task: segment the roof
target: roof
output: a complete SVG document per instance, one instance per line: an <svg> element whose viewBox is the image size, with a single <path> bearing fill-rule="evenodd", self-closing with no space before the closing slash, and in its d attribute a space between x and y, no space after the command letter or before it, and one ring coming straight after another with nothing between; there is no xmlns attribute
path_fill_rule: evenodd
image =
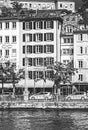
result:
<svg viewBox="0 0 88 130"><path fill-rule="evenodd" d="M37 12L35 11L32 12L30 9L29 11L24 11L19 13L21 14L18 13L17 15L14 11L12 14L14 14L12 16L4 17L2 17L1 15L0 20L17 20L24 21L39 20L60 20L58 21L63 22L63 20L60 16L60 11L56 10L48 10L48 13L47 10L42 10L44 11L38 10Z"/></svg>
<svg viewBox="0 0 88 130"><path fill-rule="evenodd" d="M74 31L74 34L80 34L78 33L84 34L88 33L88 29L84 29L86 30L80 30Z"/></svg>

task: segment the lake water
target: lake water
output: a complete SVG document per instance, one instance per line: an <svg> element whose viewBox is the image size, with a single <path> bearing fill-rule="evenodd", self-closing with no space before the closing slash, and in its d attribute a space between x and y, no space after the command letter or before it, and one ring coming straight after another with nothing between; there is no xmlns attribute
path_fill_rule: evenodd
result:
<svg viewBox="0 0 88 130"><path fill-rule="evenodd" d="M0 111L0 130L88 130L88 111L75 111L77 110L73 111L72 110L66 111L52 110L48 111L40 110L32 110L26 111L26 110L24 111Z"/></svg>

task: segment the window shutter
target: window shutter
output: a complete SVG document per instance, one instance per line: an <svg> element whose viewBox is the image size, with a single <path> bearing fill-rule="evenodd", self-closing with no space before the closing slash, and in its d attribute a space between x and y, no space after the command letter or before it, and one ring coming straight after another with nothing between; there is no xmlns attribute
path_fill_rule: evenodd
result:
<svg viewBox="0 0 88 130"><path fill-rule="evenodd" d="M44 53L46 53L46 45L44 45Z"/></svg>
<svg viewBox="0 0 88 130"><path fill-rule="evenodd" d="M54 26L53 21L51 21L51 27L53 30Z"/></svg>
<svg viewBox="0 0 88 130"><path fill-rule="evenodd" d="M36 36L37 35L33 34L33 41L36 41Z"/></svg>
<svg viewBox="0 0 88 130"><path fill-rule="evenodd" d="M55 34L51 33L52 39L53 42L54 40L54 35Z"/></svg>
<svg viewBox="0 0 88 130"><path fill-rule="evenodd" d="M25 65L25 58L23 58L23 63L22 63L24 67Z"/></svg>
<svg viewBox="0 0 88 130"><path fill-rule="evenodd" d="M43 53L43 46L41 46L41 53Z"/></svg>
<svg viewBox="0 0 88 130"><path fill-rule="evenodd" d="M44 29L46 29L46 21L44 21Z"/></svg>
<svg viewBox="0 0 88 130"><path fill-rule="evenodd" d="M46 32L44 35L44 41L46 41Z"/></svg>
<svg viewBox="0 0 88 130"><path fill-rule="evenodd" d="M25 42L25 34L23 34L23 42Z"/></svg>
<svg viewBox="0 0 88 130"><path fill-rule="evenodd" d="M52 53L54 53L54 45L51 46L52 50Z"/></svg>
<svg viewBox="0 0 88 130"><path fill-rule="evenodd" d="M36 29L36 22L34 20L34 29Z"/></svg>
<svg viewBox="0 0 88 130"><path fill-rule="evenodd" d="M33 65L36 66L36 59L34 57L33 61Z"/></svg>
<svg viewBox="0 0 88 130"><path fill-rule="evenodd" d="M23 30L25 30L25 22L23 22Z"/></svg>
<svg viewBox="0 0 88 130"><path fill-rule="evenodd" d="M40 28L43 29L43 21L40 21Z"/></svg>
<svg viewBox="0 0 88 130"><path fill-rule="evenodd" d="M32 22L30 22L30 26L29 29L32 29Z"/></svg>
<svg viewBox="0 0 88 130"><path fill-rule="evenodd" d="M23 54L25 54L25 46L23 46Z"/></svg>
<svg viewBox="0 0 88 130"><path fill-rule="evenodd" d="M41 41L43 41L43 34L41 34Z"/></svg>
<svg viewBox="0 0 88 130"><path fill-rule="evenodd" d="M32 42L32 34L30 34L30 42Z"/></svg>
<svg viewBox="0 0 88 130"><path fill-rule="evenodd" d="M35 53L35 49L36 49L34 45L33 47L33 53Z"/></svg>
<svg viewBox="0 0 88 130"><path fill-rule="evenodd" d="M32 53L32 46L30 46L30 53Z"/></svg>

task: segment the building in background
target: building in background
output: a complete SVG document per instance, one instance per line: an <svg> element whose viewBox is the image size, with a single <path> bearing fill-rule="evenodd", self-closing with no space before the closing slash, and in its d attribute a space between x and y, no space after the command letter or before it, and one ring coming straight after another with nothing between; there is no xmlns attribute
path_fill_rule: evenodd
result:
<svg viewBox="0 0 88 130"><path fill-rule="evenodd" d="M83 90L85 91L88 85L88 30L86 29L82 29L84 30L75 31L74 34L74 67L78 69L78 73L75 74L73 78L73 81L75 85L77 85L79 90Z"/></svg>
<svg viewBox="0 0 88 130"><path fill-rule="evenodd" d="M3 62L5 62L9 60L15 64L15 67L16 65L18 69L19 67L19 62L20 54L19 56L20 45L20 41L19 37L20 33L18 32L20 32L19 28L20 30L19 22L18 18L0 18L0 63Z"/></svg>

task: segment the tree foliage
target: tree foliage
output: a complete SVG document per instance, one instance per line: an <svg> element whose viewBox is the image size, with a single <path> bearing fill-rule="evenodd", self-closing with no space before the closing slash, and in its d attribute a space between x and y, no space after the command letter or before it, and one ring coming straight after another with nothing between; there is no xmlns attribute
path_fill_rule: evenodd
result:
<svg viewBox="0 0 88 130"><path fill-rule="evenodd" d="M13 3L12 1L12 5L13 9L18 13L22 8L24 6L20 3L16 1L14 1Z"/></svg>
<svg viewBox="0 0 88 130"><path fill-rule="evenodd" d="M9 61L3 64L1 64L0 69L0 79L2 83L2 88L3 90L3 85L5 82L9 82L13 84L13 95L15 95L15 84L22 78L24 78L24 74L23 71L24 73L23 69L16 70L15 66L14 65L14 64Z"/></svg>
<svg viewBox="0 0 88 130"><path fill-rule="evenodd" d="M88 0L82 0L82 6L78 9L78 13L82 16L84 25L86 29L86 25L88 24Z"/></svg>
<svg viewBox="0 0 88 130"><path fill-rule="evenodd" d="M63 64L59 62L54 62L56 63L52 66L47 67L50 68L52 70L53 70L54 73L53 74L52 80L54 81L54 87L55 85L57 89L60 88L60 84L62 81L63 84L67 83L71 83L72 74L74 74L76 70L73 65L72 63L64 64Z"/></svg>

